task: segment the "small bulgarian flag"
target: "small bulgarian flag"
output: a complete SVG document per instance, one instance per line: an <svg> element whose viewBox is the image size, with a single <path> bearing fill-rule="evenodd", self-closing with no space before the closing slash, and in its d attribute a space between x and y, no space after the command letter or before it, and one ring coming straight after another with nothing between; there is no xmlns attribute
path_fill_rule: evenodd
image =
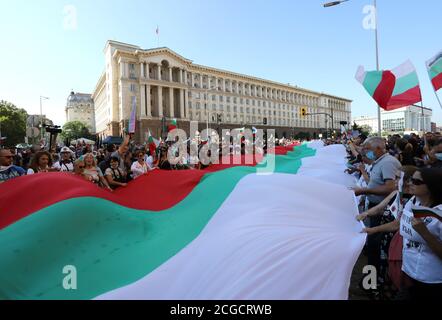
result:
<svg viewBox="0 0 442 320"><path fill-rule="evenodd" d="M442 52L441 50L438 54L426 62L428 72L435 91L436 91L442 88Z"/></svg>
<svg viewBox="0 0 442 320"><path fill-rule="evenodd" d="M416 71L411 61L407 60L406 62L397 67L392 70L376 71L365 71L361 65L356 74L356 79L363 85L366 90L373 98L377 102L379 106L388 111L411 105L421 101L422 99L419 83Z"/></svg>
<svg viewBox="0 0 442 320"><path fill-rule="evenodd" d="M169 132L177 128L177 123L176 119L172 119L169 125L168 126L168 132Z"/></svg>
<svg viewBox="0 0 442 320"><path fill-rule="evenodd" d="M421 218L430 217L438 219L440 221L442 221L442 210L437 209L435 208L431 208L420 206L413 206L411 209L415 218Z"/></svg>
<svg viewBox="0 0 442 320"><path fill-rule="evenodd" d="M149 129L148 134L148 138L147 142L149 146L149 150L151 155L154 155L156 152L156 148L157 148L159 144L159 140L155 139L152 135Z"/></svg>

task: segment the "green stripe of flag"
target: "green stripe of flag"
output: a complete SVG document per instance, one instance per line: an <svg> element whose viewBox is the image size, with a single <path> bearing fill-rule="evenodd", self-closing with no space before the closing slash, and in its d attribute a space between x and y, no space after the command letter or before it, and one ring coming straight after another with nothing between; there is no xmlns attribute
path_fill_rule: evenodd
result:
<svg viewBox="0 0 442 320"><path fill-rule="evenodd" d="M5 228L0 231L0 299L90 299L109 291L129 284L145 276L172 257L198 236L237 184L244 176L257 172L257 167L233 167L225 170L207 174L185 199L170 209L159 212L129 209L103 199L86 197L66 200L47 207ZM315 155L315 150L303 145L283 156L276 156L276 172L295 174L301 165L301 158ZM64 290L63 285L63 268L66 264L76 266L78 286L76 290Z"/></svg>

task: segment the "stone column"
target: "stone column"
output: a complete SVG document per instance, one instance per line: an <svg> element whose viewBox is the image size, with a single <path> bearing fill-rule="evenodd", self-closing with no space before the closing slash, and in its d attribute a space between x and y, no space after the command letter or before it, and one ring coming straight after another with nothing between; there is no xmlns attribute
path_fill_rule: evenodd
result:
<svg viewBox="0 0 442 320"><path fill-rule="evenodd" d="M182 106L183 106L183 118L187 119L188 117L188 105L186 105L189 100L188 97L188 90L186 89L182 90L184 91L184 98Z"/></svg>
<svg viewBox="0 0 442 320"><path fill-rule="evenodd" d="M149 63L146 63L146 72L145 70L146 75L146 79L149 79L150 77L149 71L150 67L149 69Z"/></svg>
<svg viewBox="0 0 442 320"><path fill-rule="evenodd" d="M184 77L183 83L187 85L187 72L188 71L184 70L183 69Z"/></svg>
<svg viewBox="0 0 442 320"><path fill-rule="evenodd" d="M173 80L173 72L172 67L169 67L169 82L172 82Z"/></svg>
<svg viewBox="0 0 442 320"><path fill-rule="evenodd" d="M191 88L194 88L194 74L192 73L190 73L191 81Z"/></svg>
<svg viewBox="0 0 442 320"><path fill-rule="evenodd" d="M181 69L179 69L179 78L178 79L179 83L181 83L182 85L183 81L183 70Z"/></svg>
<svg viewBox="0 0 442 320"><path fill-rule="evenodd" d="M140 110L141 117L145 117L146 115L146 111L145 94L145 88L146 86L144 84L140 86Z"/></svg>
<svg viewBox="0 0 442 320"><path fill-rule="evenodd" d="M239 91L239 84L237 80L236 85L236 92L238 95Z"/></svg>
<svg viewBox="0 0 442 320"><path fill-rule="evenodd" d="M157 67L158 80L162 80L161 77L161 64L158 64Z"/></svg>
<svg viewBox="0 0 442 320"><path fill-rule="evenodd" d="M185 118L184 111L184 97L185 91L184 89L180 89L180 118L183 119Z"/></svg>
<svg viewBox="0 0 442 320"><path fill-rule="evenodd" d="M123 78L125 75L125 64L122 60L120 63L120 78Z"/></svg>
<svg viewBox="0 0 442 320"><path fill-rule="evenodd" d="M173 89L171 86L169 89L169 113L171 118L175 117L174 116L174 100Z"/></svg>
<svg viewBox="0 0 442 320"><path fill-rule="evenodd" d="M162 87L160 86L158 86L158 113L159 117L163 117L163 111L162 94Z"/></svg>
<svg viewBox="0 0 442 320"><path fill-rule="evenodd" d="M144 79L145 77L145 63L143 62L141 62L140 67L140 79Z"/></svg>
<svg viewBox="0 0 442 320"><path fill-rule="evenodd" d="M201 73L199 76L200 88L203 88L203 76Z"/></svg>
<svg viewBox="0 0 442 320"><path fill-rule="evenodd" d="M149 118L150 117L152 116L151 109L151 96L150 92L151 88L150 85L146 85L146 114Z"/></svg>

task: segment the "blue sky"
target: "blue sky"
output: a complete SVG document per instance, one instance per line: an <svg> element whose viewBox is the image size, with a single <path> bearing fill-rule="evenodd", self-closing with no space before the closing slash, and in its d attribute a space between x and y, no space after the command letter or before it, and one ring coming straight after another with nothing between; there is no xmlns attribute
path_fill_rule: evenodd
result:
<svg viewBox="0 0 442 320"><path fill-rule="evenodd" d="M50 100L44 102L43 112L58 124L65 122L65 101L71 90L91 93L104 67L103 50L106 40L111 39L138 45L144 48L157 47L156 26L160 28L160 46L166 46L196 63L220 68L349 98L353 100L353 115L376 115L376 105L353 76L360 63L368 69L375 69L374 31L363 29L363 7L373 2L366 0L353 0L332 8L322 8L323 0L222 0L167 0L155 1L127 0L61 1L49 0L29 1L16 0L12 1L0 0L0 97L26 109L30 113L39 113L39 95L49 96ZM426 106L433 108L433 120L442 126L442 111L438 104L425 69L425 61L442 49L441 33L442 27L442 0L378 0L380 68L392 68L410 58L417 69ZM76 29L65 28L65 6L73 6L76 11Z"/></svg>

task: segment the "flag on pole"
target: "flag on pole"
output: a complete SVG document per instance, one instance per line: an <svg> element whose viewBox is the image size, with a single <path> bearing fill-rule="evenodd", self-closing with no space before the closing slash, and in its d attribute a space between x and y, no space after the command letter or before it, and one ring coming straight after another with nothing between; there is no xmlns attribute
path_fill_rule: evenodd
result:
<svg viewBox="0 0 442 320"><path fill-rule="evenodd" d="M133 97L132 100L132 109L129 122L129 128L128 132L130 133L134 133L135 131L136 113L136 97Z"/></svg>
<svg viewBox="0 0 442 320"><path fill-rule="evenodd" d="M154 138L151 133L150 128L148 131L148 138L147 140L149 148L150 154L153 155L156 153L156 150L160 143L160 141Z"/></svg>
<svg viewBox="0 0 442 320"><path fill-rule="evenodd" d="M391 71L365 71L364 66L359 66L355 77L362 85L370 95L378 104L381 107L385 109L387 108L389 99L390 99L394 88L395 82L395 77Z"/></svg>
<svg viewBox="0 0 442 320"><path fill-rule="evenodd" d="M156 33L158 36L159 34L159 27L157 24Z"/></svg>
<svg viewBox="0 0 442 320"><path fill-rule="evenodd" d="M425 63L432 83L435 91L437 91L442 88L442 51L441 51Z"/></svg>
<svg viewBox="0 0 442 320"><path fill-rule="evenodd" d="M168 132L169 132L177 128L177 123L176 119L172 119L169 125L168 126Z"/></svg>
<svg viewBox="0 0 442 320"><path fill-rule="evenodd" d="M395 218L396 220L398 217L398 212L399 214L401 204L400 199L400 192L397 192L397 193L390 203L390 204L388 207L388 209Z"/></svg>
<svg viewBox="0 0 442 320"><path fill-rule="evenodd" d="M391 71L395 75L396 81L392 96L388 104L388 109L386 110L391 110L414 104L422 101L422 97L418 78L417 73L414 66L410 60L408 60Z"/></svg>
<svg viewBox="0 0 442 320"><path fill-rule="evenodd" d="M387 111L411 105L422 100L421 92L416 71L411 61L407 60L406 62L397 67L392 70L374 71L365 71L361 65L358 69L355 78L359 81L378 104L382 108Z"/></svg>

